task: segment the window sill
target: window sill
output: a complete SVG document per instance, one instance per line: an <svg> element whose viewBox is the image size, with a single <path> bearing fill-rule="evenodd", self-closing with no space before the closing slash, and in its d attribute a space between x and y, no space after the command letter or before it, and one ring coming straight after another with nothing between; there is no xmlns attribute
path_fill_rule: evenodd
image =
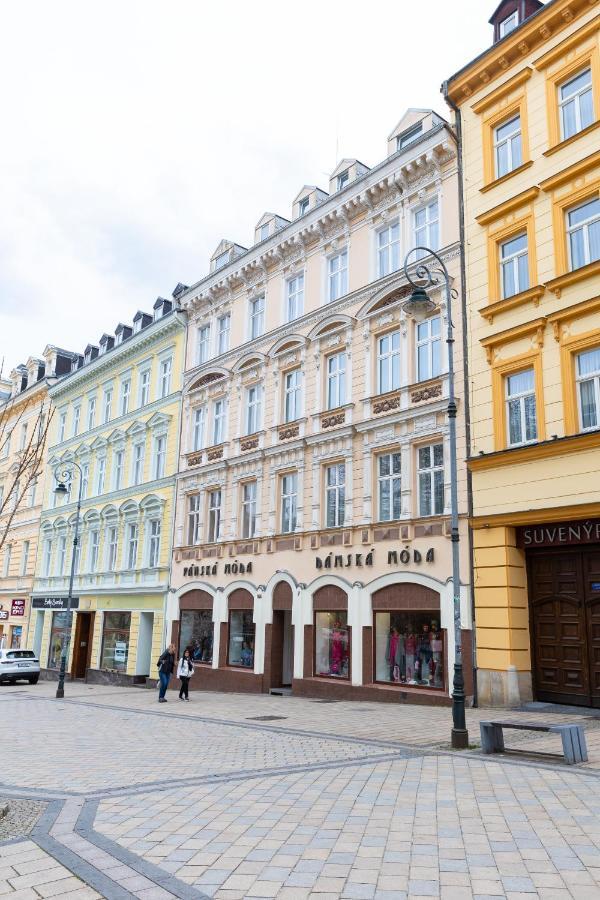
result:
<svg viewBox="0 0 600 900"><path fill-rule="evenodd" d="M467 460L469 471L481 471L504 466L535 461L569 454L582 452L600 447L600 429L573 435L568 435L563 437L512 448L506 448L481 456L471 458Z"/></svg>
<svg viewBox="0 0 600 900"><path fill-rule="evenodd" d="M514 176L527 170L533 165L533 160L529 160L502 176L486 184L480 189L480 193L485 193L504 183Z"/></svg>
<svg viewBox="0 0 600 900"><path fill-rule="evenodd" d="M570 137L561 141L558 143L550 147L545 151L543 152L543 156L547 157L553 155L574 142L578 139L588 134L593 133L596 129L600 128L600 119Z"/></svg>
<svg viewBox="0 0 600 900"><path fill-rule="evenodd" d="M480 315L486 319L491 325L495 316L505 311L524 305L533 300L534 307L538 307L541 299L545 291L545 285L536 285L534 287L516 294L509 298L494 302L484 307L479 310Z"/></svg>
<svg viewBox="0 0 600 900"><path fill-rule="evenodd" d="M560 298L563 289L597 275L600 274L600 259L574 270L565 273L547 282L545 287L551 291L559 298Z"/></svg>

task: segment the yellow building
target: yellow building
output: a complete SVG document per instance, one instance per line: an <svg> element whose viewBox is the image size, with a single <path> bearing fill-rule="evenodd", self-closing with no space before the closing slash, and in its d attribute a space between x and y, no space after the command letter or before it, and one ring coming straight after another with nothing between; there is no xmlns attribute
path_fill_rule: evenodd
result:
<svg viewBox="0 0 600 900"><path fill-rule="evenodd" d="M462 131L467 295L466 305L470 391L470 462L473 496L474 579L479 698L482 703L509 704L528 698L600 706L600 149L600 4L595 0L503 0L491 19L496 43L445 83L446 98L457 107Z"/></svg>
<svg viewBox="0 0 600 900"><path fill-rule="evenodd" d="M164 612L168 588L175 477L179 452L179 421L186 317L169 300L157 299L153 315L137 312L132 327L119 324L114 335L103 335L98 346L89 345L73 365L73 371L49 391L56 409L49 444L49 459L32 604L31 637L46 677L56 677L68 628L67 598L78 494L81 488L82 503L73 595L73 624L69 665L72 676L90 680L129 683L154 673L153 660L160 655L164 638ZM70 493L61 505L54 489L63 471L74 473Z"/></svg>

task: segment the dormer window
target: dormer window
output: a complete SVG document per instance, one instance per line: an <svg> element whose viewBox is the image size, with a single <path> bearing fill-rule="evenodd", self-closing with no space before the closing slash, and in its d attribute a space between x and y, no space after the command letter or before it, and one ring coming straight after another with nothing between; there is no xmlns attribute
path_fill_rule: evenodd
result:
<svg viewBox="0 0 600 900"><path fill-rule="evenodd" d="M500 22L498 27L499 29L499 35L500 39L506 36L518 27L519 21L518 11L516 10Z"/></svg>
<svg viewBox="0 0 600 900"><path fill-rule="evenodd" d="M299 201L299 216L302 216L308 212L310 200L308 196Z"/></svg>
<svg viewBox="0 0 600 900"><path fill-rule="evenodd" d="M229 262L230 254L230 250L227 250L216 257L214 265L215 271L225 266Z"/></svg>
<svg viewBox="0 0 600 900"><path fill-rule="evenodd" d="M124 332L120 331L116 333L115 338L115 344L118 345L122 343L123 337L123 333Z"/></svg>
<svg viewBox="0 0 600 900"><path fill-rule="evenodd" d="M99 349L99 355L103 355L106 351L106 345L105 343L101 343Z"/></svg>
<svg viewBox="0 0 600 900"><path fill-rule="evenodd" d="M400 150L412 143L422 134L423 128L423 123L419 122L418 124L412 127L397 137L397 149Z"/></svg>
<svg viewBox="0 0 600 900"><path fill-rule="evenodd" d="M134 321L133 326L134 333L139 333L141 330L142 325L142 321L141 317Z"/></svg>
<svg viewBox="0 0 600 900"><path fill-rule="evenodd" d="M261 226L260 231L260 241L262 241L266 240L269 236L269 223L266 223Z"/></svg>
<svg viewBox="0 0 600 900"><path fill-rule="evenodd" d="M349 173L347 169L337 177L337 189L340 190L346 186L349 182Z"/></svg>

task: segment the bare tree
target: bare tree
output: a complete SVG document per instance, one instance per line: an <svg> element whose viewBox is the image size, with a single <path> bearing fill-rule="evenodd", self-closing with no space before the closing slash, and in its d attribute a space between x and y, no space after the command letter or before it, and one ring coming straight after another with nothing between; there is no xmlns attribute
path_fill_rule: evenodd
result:
<svg viewBox="0 0 600 900"><path fill-rule="evenodd" d="M29 494L43 470L48 432L54 411L48 403L42 403L35 417L28 420L26 436L11 457L13 463L9 466L0 497L0 551L9 536L14 518L19 510L24 505ZM16 438L16 428L22 421L27 412L36 401L32 399L22 404L19 410L15 412L17 398L6 401L0 409L0 460L8 456L11 440Z"/></svg>

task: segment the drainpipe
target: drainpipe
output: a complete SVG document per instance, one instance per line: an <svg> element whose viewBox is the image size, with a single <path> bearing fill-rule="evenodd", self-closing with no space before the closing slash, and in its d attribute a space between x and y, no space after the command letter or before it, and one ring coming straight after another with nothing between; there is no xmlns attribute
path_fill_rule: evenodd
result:
<svg viewBox="0 0 600 900"><path fill-rule="evenodd" d="M462 125L460 110L449 95L448 81L444 81L441 90L446 102L455 114L455 137L457 145L459 201L459 224L462 316L463 320L462 338L463 344L463 368L464 376L463 392L465 408L465 429L467 454L471 448L470 404L468 365L467 314L465 248L465 226L463 162ZM474 586L474 556L472 528L468 526L469 563L471 576L470 581L470 592L472 623L473 702L474 707L478 707L477 657L475 615ZM467 498L469 519L473 514L472 475L467 468Z"/></svg>

